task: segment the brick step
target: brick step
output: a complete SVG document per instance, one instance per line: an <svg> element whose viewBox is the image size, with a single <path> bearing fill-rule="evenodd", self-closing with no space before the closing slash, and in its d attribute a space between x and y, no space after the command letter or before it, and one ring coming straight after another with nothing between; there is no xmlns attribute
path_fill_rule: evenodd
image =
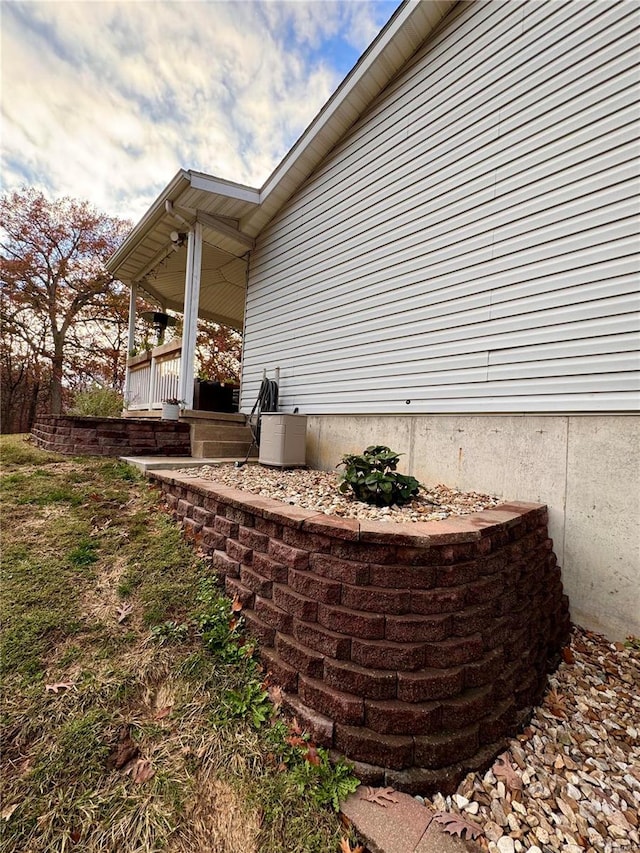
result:
<svg viewBox="0 0 640 853"><path fill-rule="evenodd" d="M242 458L246 455L250 445L250 441L226 441L205 440L203 441L192 441L192 458L220 458L225 459ZM251 456L257 456L257 450L253 449Z"/></svg>
<svg viewBox="0 0 640 853"><path fill-rule="evenodd" d="M193 441L244 441L251 442L252 438L250 427L239 424L230 424L222 423L191 423L191 435Z"/></svg>

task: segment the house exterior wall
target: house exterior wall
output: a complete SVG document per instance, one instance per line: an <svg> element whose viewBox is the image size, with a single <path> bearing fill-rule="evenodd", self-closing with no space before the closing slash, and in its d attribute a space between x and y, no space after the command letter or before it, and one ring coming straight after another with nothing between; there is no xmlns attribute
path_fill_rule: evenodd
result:
<svg viewBox="0 0 640 853"><path fill-rule="evenodd" d="M443 424L439 466L450 484L460 448L446 439L446 422L467 432L466 483L513 498L547 502L564 546L566 583L580 622L596 627L596 613L608 612L602 629L619 635L623 618L638 621L638 602L628 595L629 580L610 590L609 571L591 547L574 544L565 519L589 516L587 504L575 505L580 453L590 458L601 449L601 430L612 431L616 451L603 471L600 506L618 507L615 491L628 479L629 454L627 413L638 409L638 132L637 9L630 2L480 2L460 3L260 236L249 265L241 406L251 409L264 371L280 368L280 406L285 412L296 408L352 435L360 418L376 427L374 440L403 450L394 436ZM511 425L502 434L509 473L518 493L494 486L485 457L474 462L474 445L486 446L484 414ZM634 519L627 512L623 574L640 583ZM521 416L548 416L547 457L531 455L533 420ZM597 423L577 418L584 413L601 418L577 449L567 439L570 424ZM602 551L611 546L609 508L587 525L603 526ZM335 438L331 467L352 441ZM560 448L578 453L571 477L566 457L563 469ZM413 473L422 477L420 442L413 447ZM583 572L599 578L590 599ZM309 458L329 467L322 452Z"/></svg>

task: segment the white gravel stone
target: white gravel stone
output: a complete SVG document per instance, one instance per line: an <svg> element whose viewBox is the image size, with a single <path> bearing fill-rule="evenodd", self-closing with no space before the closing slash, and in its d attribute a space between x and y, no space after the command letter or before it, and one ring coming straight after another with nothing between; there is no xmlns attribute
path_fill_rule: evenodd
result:
<svg viewBox="0 0 640 853"><path fill-rule="evenodd" d="M497 847L500 853L514 853L515 849L514 840L509 836L502 836L497 842Z"/></svg>

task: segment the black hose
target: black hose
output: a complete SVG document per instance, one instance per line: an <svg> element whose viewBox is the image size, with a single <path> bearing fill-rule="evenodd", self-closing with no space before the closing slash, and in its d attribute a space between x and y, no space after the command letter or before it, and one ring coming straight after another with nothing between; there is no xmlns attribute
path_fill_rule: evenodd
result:
<svg viewBox="0 0 640 853"><path fill-rule="evenodd" d="M278 398L278 384L274 381L264 377L261 383L258 396L247 421L252 433L252 441L245 458L242 462L236 462L236 467L239 468L246 464L253 448L259 448L262 413L277 412Z"/></svg>

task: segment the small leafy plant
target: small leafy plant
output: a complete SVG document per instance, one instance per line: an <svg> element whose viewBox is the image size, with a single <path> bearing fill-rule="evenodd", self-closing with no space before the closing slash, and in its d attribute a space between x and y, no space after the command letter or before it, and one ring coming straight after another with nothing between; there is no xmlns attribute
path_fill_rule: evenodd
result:
<svg viewBox="0 0 640 853"><path fill-rule="evenodd" d="M351 490L357 500L379 506L402 505L408 503L418 494L420 487L419 481L411 476L400 474L396 470L400 455L385 446L368 446L361 455L349 454L343 456L339 464L345 467L340 476L339 491L344 494Z"/></svg>

